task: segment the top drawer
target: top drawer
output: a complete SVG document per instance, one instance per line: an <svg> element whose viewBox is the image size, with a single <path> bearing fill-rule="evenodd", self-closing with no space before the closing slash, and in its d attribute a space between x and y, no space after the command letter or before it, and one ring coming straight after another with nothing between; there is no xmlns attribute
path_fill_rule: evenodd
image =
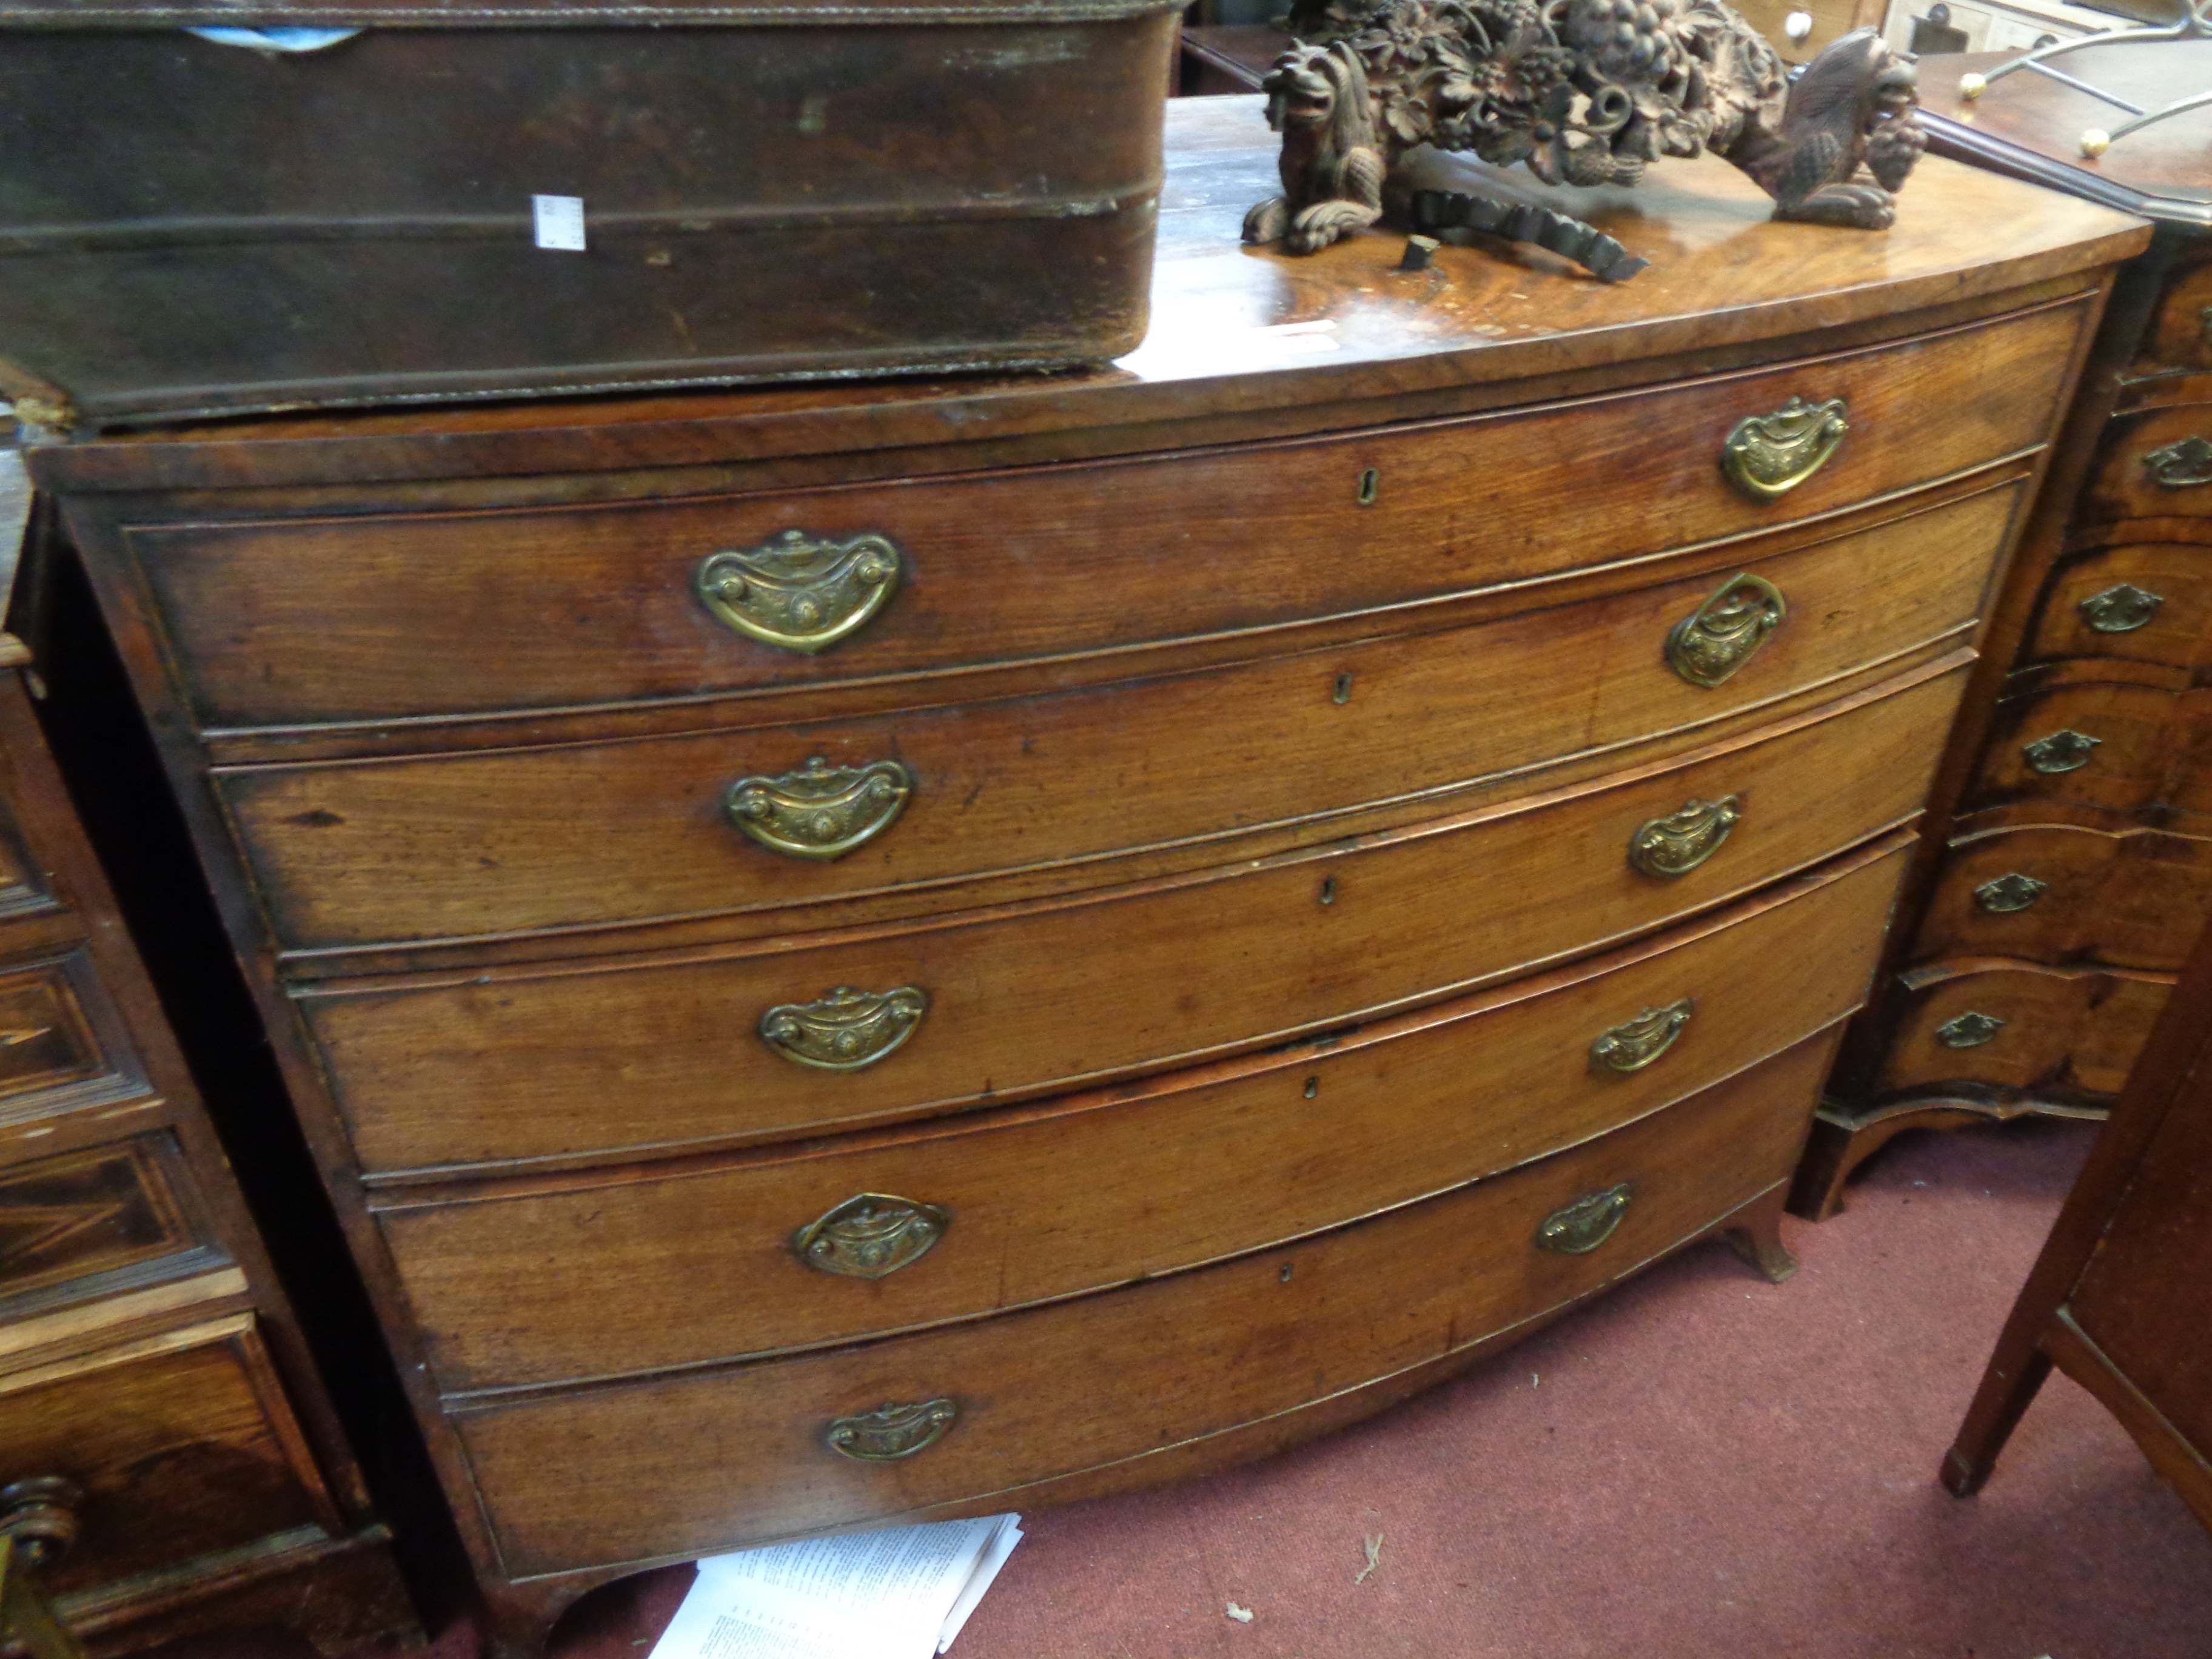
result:
<svg viewBox="0 0 2212 1659"><path fill-rule="evenodd" d="M538 709L919 675L1258 629L1425 600L1808 519L2041 444L2088 302L2069 301L1895 344L1667 387L1490 416L1161 457L693 501L432 514L136 527L129 536L196 716L206 728L234 728ZM1760 500L1723 475L1722 450L1739 425L1802 399L1845 404L1849 429L1824 465L1776 497ZM1771 425L1772 475L1784 479L1821 452L1823 434ZM702 575L721 582L723 620L699 595Z"/></svg>

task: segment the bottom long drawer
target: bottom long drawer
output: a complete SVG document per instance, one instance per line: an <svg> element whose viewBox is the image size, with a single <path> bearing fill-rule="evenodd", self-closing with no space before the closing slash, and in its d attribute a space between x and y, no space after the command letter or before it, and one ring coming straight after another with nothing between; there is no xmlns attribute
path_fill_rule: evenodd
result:
<svg viewBox="0 0 2212 1659"><path fill-rule="evenodd" d="M1274 1416L1470 1347L1578 1298L1690 1240L1785 1177L1796 1160L1834 1042L1825 1034L1632 1126L1516 1171L1307 1242L1142 1285L957 1327L804 1357L477 1407L453 1413L509 1575L520 1577L692 1555L983 1498L1136 1458Z"/></svg>

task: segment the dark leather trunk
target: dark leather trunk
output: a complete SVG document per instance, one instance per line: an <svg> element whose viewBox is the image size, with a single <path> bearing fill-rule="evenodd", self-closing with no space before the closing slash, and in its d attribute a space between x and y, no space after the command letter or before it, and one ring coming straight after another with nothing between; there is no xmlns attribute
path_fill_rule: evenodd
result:
<svg viewBox="0 0 2212 1659"><path fill-rule="evenodd" d="M0 7L0 383L37 422L64 427L212 413L1106 361L1142 338L1161 166L1160 125L1176 21L1158 2L982 3L696 8L240 9ZM182 24L371 24L324 50L289 55L207 42ZM538 194L583 200L586 252L538 247L531 209Z"/></svg>

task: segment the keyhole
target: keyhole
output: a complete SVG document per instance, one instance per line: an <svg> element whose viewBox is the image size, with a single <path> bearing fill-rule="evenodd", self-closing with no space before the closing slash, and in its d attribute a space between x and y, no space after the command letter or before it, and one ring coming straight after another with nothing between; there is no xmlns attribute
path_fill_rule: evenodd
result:
<svg viewBox="0 0 2212 1659"><path fill-rule="evenodd" d="M1336 883L1334 877L1325 878L1320 887L1319 902L1325 906L1333 904L1336 896Z"/></svg>
<svg viewBox="0 0 2212 1659"><path fill-rule="evenodd" d="M1352 690L1353 677L1349 672L1340 673L1335 679L1333 690L1333 702L1339 706L1346 705L1351 699Z"/></svg>
<svg viewBox="0 0 2212 1659"><path fill-rule="evenodd" d="M1292 1277L1294 1264L1286 1263L1279 1271L1279 1283L1287 1284Z"/></svg>
<svg viewBox="0 0 2212 1659"><path fill-rule="evenodd" d="M1309 1099L1316 1098L1318 1091L1318 1076L1309 1076L1304 1085L1304 1097Z"/></svg>
<svg viewBox="0 0 2212 1659"><path fill-rule="evenodd" d="M1372 467L1363 470L1359 476L1357 495L1357 504L1363 507L1373 505L1379 492L1379 470Z"/></svg>

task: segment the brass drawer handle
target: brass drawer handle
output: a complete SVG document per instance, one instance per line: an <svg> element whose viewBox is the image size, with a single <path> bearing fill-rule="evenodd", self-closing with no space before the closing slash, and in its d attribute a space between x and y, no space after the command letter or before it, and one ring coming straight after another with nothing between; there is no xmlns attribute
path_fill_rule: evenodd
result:
<svg viewBox="0 0 2212 1659"><path fill-rule="evenodd" d="M1992 879L1973 889L1973 897L1983 910L1996 914L2013 914L2026 910L2034 905L2048 890L2048 884L2015 871Z"/></svg>
<svg viewBox="0 0 2212 1659"><path fill-rule="evenodd" d="M2212 441L2200 436L2192 436L2149 452L2144 457L2144 464L2154 482L2162 488L2178 489L2212 483Z"/></svg>
<svg viewBox="0 0 2212 1659"><path fill-rule="evenodd" d="M815 860L832 860L852 852L883 833L901 815L915 784L911 772L901 763L887 759L856 768L831 765L817 755L798 770L777 775L741 777L728 787L726 809L738 829L759 845L787 856Z"/></svg>
<svg viewBox="0 0 2212 1659"><path fill-rule="evenodd" d="M872 1279L884 1278L920 1259L944 1236L951 1213L942 1207L884 1194L865 1193L845 1200L793 1235L792 1248L800 1261L811 1268L829 1274Z"/></svg>
<svg viewBox="0 0 2212 1659"><path fill-rule="evenodd" d="M77 1513L85 1496L76 1484L62 1477L40 1477L17 1481L0 1490L0 1643L15 1642L31 1659L86 1659L86 1650L58 1618L33 1573L68 1551L78 1534Z"/></svg>
<svg viewBox="0 0 2212 1659"><path fill-rule="evenodd" d="M2077 770L2087 765L2102 740L2069 727L2026 744L2022 751L2029 767L2039 774L2053 776Z"/></svg>
<svg viewBox="0 0 2212 1659"><path fill-rule="evenodd" d="M874 1462L895 1462L912 1455L935 1443L952 1425L958 1413L953 1400L941 1397L925 1401L902 1404L887 1402L872 1412L835 1419L826 1426L825 1441L831 1450L857 1461Z"/></svg>
<svg viewBox="0 0 2212 1659"><path fill-rule="evenodd" d="M900 1048L916 1031L928 1007L927 995L918 988L904 985L884 993L866 993L841 985L809 1003L773 1006L762 1015L757 1028L762 1041L775 1053L796 1064L836 1071L858 1071L878 1062Z"/></svg>
<svg viewBox="0 0 2212 1659"><path fill-rule="evenodd" d="M1591 1070L1602 1073L1626 1074L1648 1067L1670 1048L1686 1029L1696 1009L1694 998L1685 998L1661 1008L1646 1007L1631 1019L1605 1031L1590 1043L1589 1051Z"/></svg>
<svg viewBox="0 0 2212 1659"><path fill-rule="evenodd" d="M1632 834L1627 852L1628 864L1639 873L1656 878L1676 878L1696 869L1718 851L1743 815L1741 797L1731 793L1710 802L1693 799L1669 816L1645 821Z"/></svg>
<svg viewBox="0 0 2212 1659"><path fill-rule="evenodd" d="M1623 1220L1633 1195L1632 1184L1623 1182L1609 1188L1589 1194L1553 1213L1540 1224L1534 1240L1539 1248L1563 1254L1579 1255L1591 1252L1607 1241Z"/></svg>
<svg viewBox="0 0 2212 1659"><path fill-rule="evenodd" d="M1777 499L1808 480L1837 453L1849 430L1847 403L1839 398L1813 404L1794 395L1779 410L1741 420L1724 440L1720 465L1731 483L1752 500L1763 502Z"/></svg>
<svg viewBox="0 0 2212 1659"><path fill-rule="evenodd" d="M2163 595L2124 582L2081 600L2078 609L2092 630L2105 634L2121 634L2137 630L2151 622L2165 601Z"/></svg>
<svg viewBox="0 0 2212 1659"><path fill-rule="evenodd" d="M1940 1025L1934 1034L1937 1042L1945 1048L1961 1049L1981 1046L1992 1041L2008 1024L2007 1020L1975 1011L1968 1011Z"/></svg>
<svg viewBox="0 0 2212 1659"><path fill-rule="evenodd" d="M1664 643L1668 664L1682 679L1708 689L1721 685L1747 662L1785 618L1788 606L1778 589L1765 579L1746 573L1733 577L1670 631Z"/></svg>
<svg viewBox="0 0 2212 1659"><path fill-rule="evenodd" d="M711 614L735 632L781 649L811 654L823 651L860 629L884 607L898 586L903 567L898 547L881 534L866 533L838 542L793 528L756 547L717 551L702 561L695 574L695 591Z"/></svg>

